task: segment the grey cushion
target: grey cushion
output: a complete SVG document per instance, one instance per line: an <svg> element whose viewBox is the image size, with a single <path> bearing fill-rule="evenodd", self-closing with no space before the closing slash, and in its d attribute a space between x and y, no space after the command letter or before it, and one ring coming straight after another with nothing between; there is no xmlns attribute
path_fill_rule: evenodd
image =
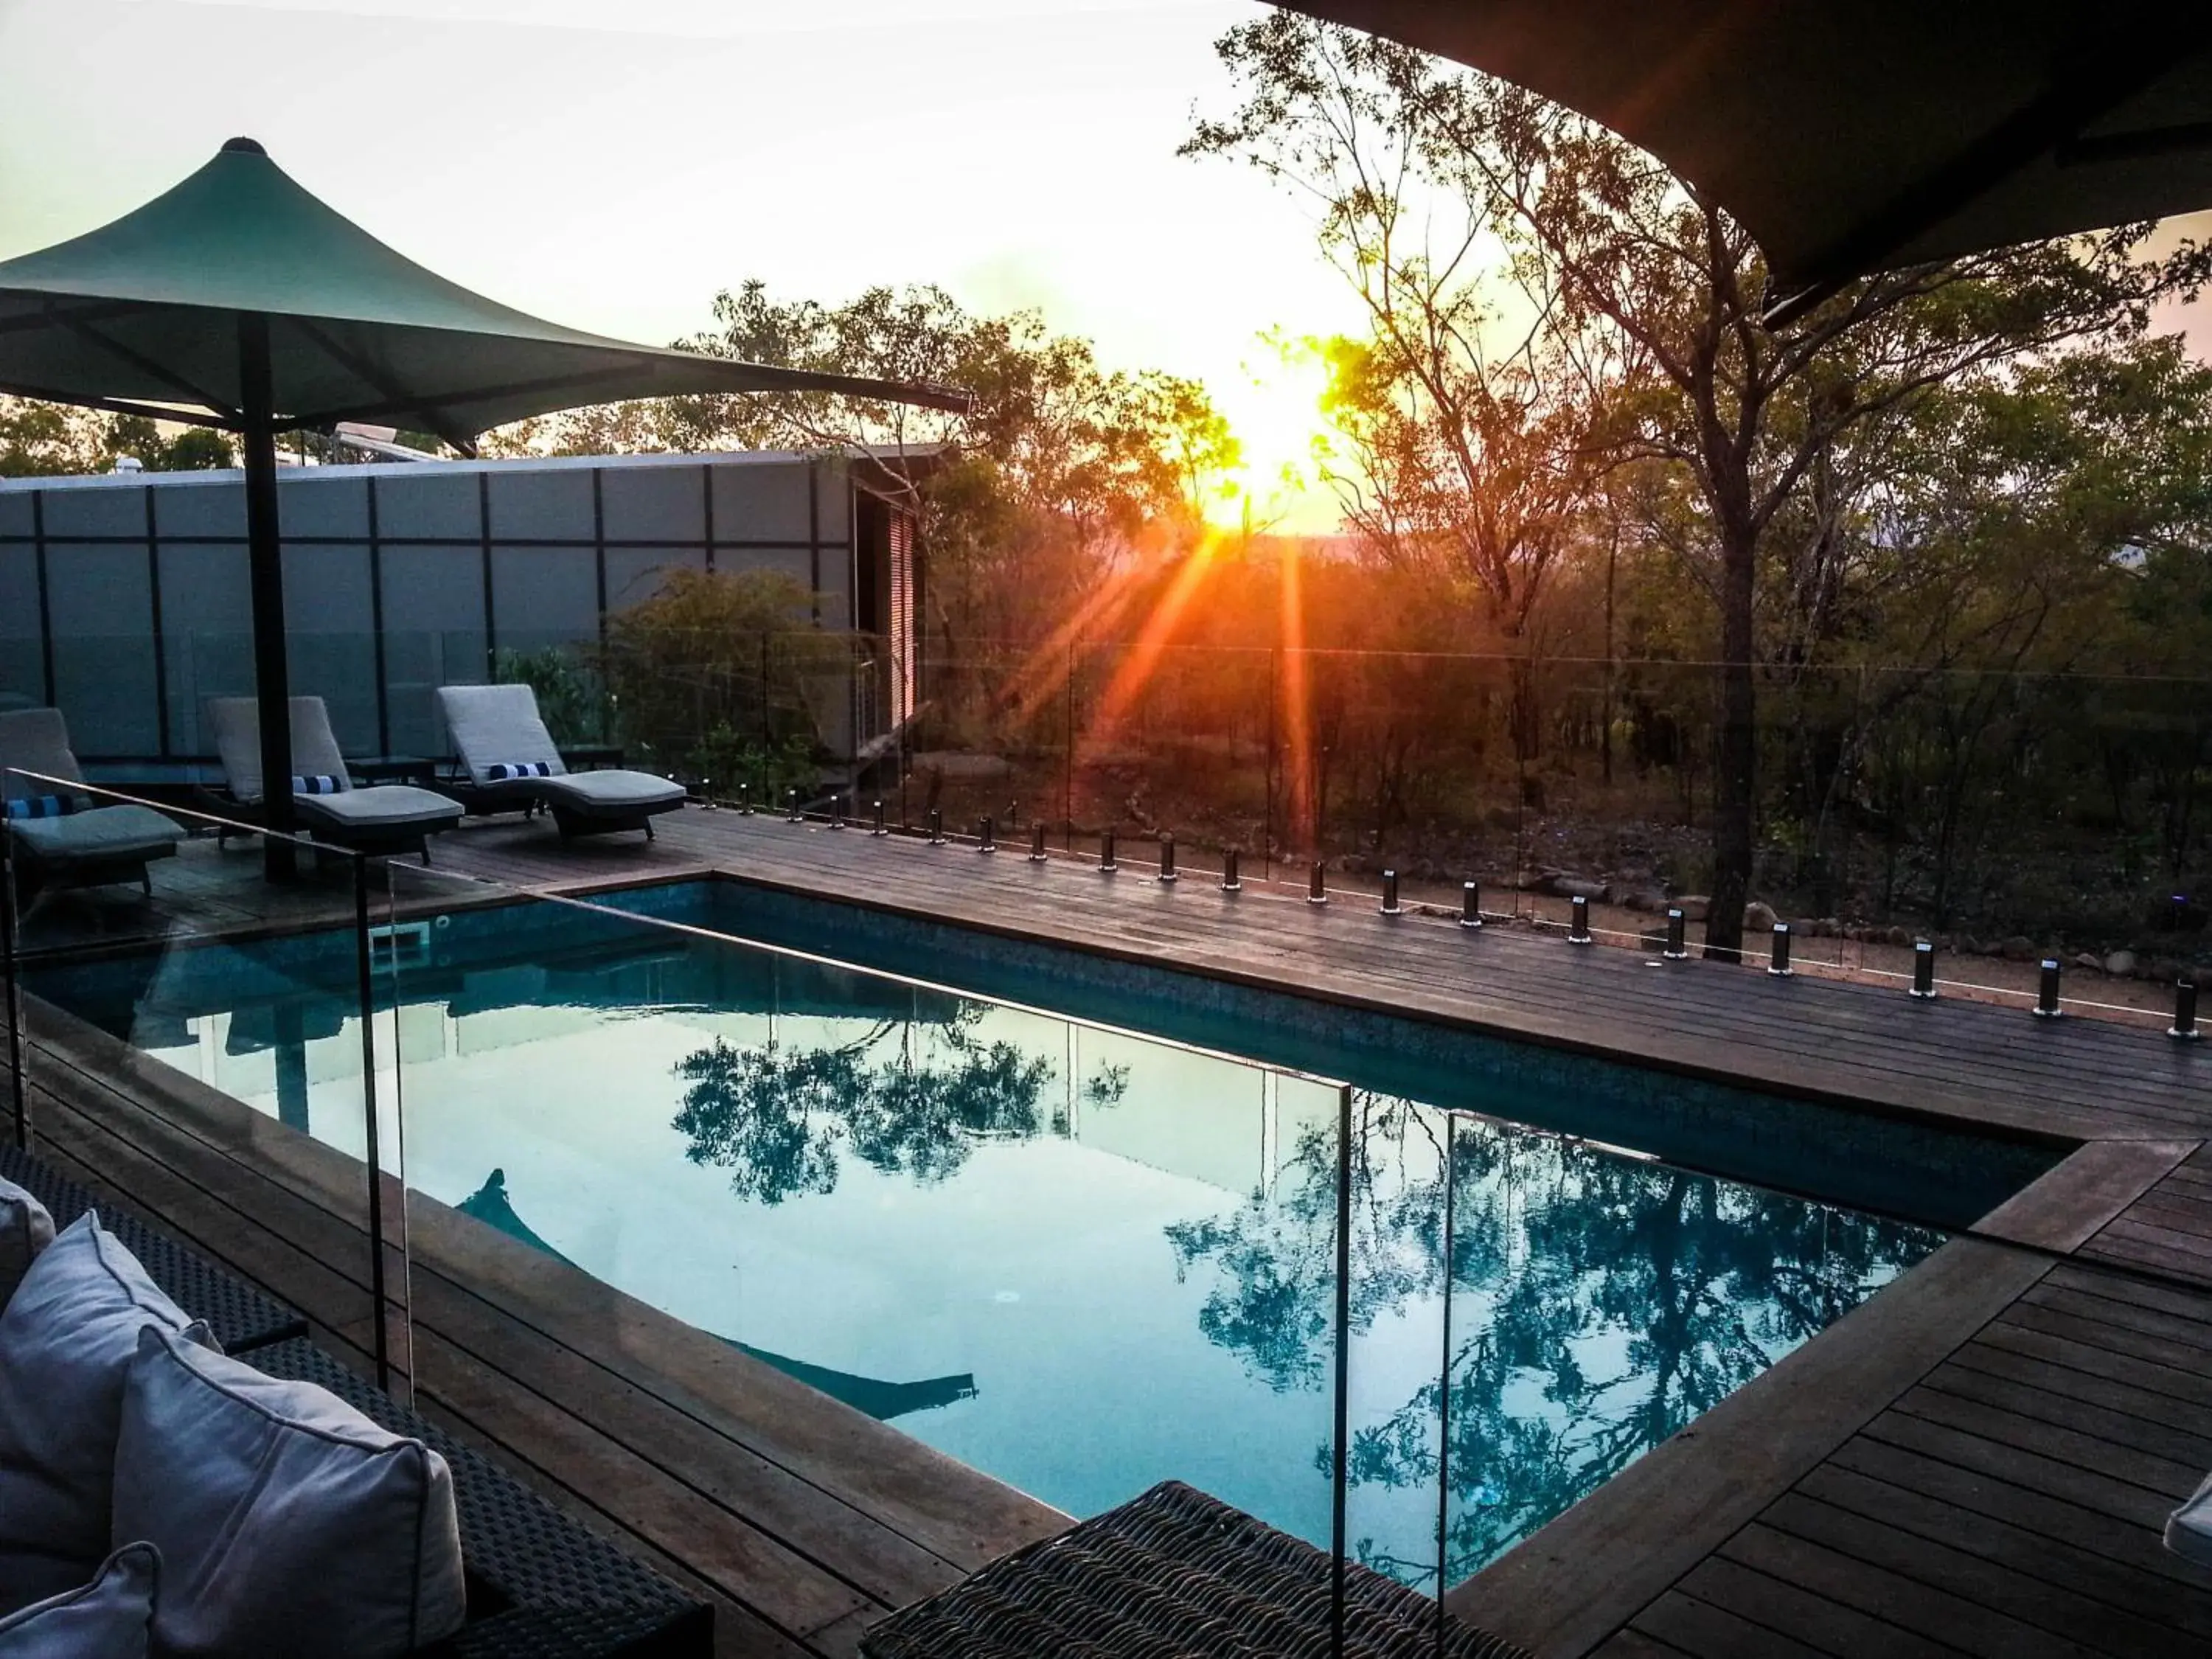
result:
<svg viewBox="0 0 2212 1659"><path fill-rule="evenodd" d="M2164 1530L2164 1540L2167 1549L2200 1565L2212 1567L2212 1476L2209 1476L2197 1487L2189 1500L2170 1514Z"/></svg>
<svg viewBox="0 0 2212 1659"><path fill-rule="evenodd" d="M151 1322L173 1334L186 1329L186 1316L154 1285L130 1252L88 1211L40 1254L0 1316L0 1613L85 1583L112 1547L109 1517L122 1399L142 1328Z"/></svg>
<svg viewBox="0 0 2212 1659"><path fill-rule="evenodd" d="M166 816L146 806L127 804L101 807L63 817L10 821L8 831L40 859L53 865L137 856L154 857L166 854L185 838L185 831Z"/></svg>
<svg viewBox="0 0 2212 1659"><path fill-rule="evenodd" d="M55 1235L51 1215L35 1196L15 1184L0 1178L0 1310L3 1310L37 1255L53 1242Z"/></svg>
<svg viewBox="0 0 2212 1659"><path fill-rule="evenodd" d="M56 786L40 780L46 777L67 782L82 782L82 773L70 744L64 719L58 708L35 708L0 713L0 799L32 798L56 793Z"/></svg>
<svg viewBox="0 0 2212 1659"><path fill-rule="evenodd" d="M460 804L443 795L410 785L381 785L324 796L295 796L295 808L301 822L311 829L319 820L343 830L446 826L458 823L464 812Z"/></svg>
<svg viewBox="0 0 2212 1659"><path fill-rule="evenodd" d="M549 775L557 777L567 771L556 744L540 715L532 687L521 684L441 687L438 695L441 712L456 752L476 785L481 787L495 782L489 769L502 764L534 763L546 765ZM518 780L519 784L542 781Z"/></svg>
<svg viewBox="0 0 2212 1659"><path fill-rule="evenodd" d="M301 1652L303 1634L324 1659L389 1659L450 1634L465 1622L465 1600L453 1481L444 1460L416 1441L392 1435L316 1384L278 1380L155 1328L142 1332L123 1405L114 1477L114 1536L148 1539L161 1550L165 1583L155 1617L156 1646L165 1652L255 1656Z"/></svg>
<svg viewBox="0 0 2212 1659"><path fill-rule="evenodd" d="M0 1620L0 1659L144 1659L149 1650L151 1623L160 1570L159 1553L149 1543L132 1542L115 1551L99 1566L90 1583L33 1604Z"/></svg>
<svg viewBox="0 0 2212 1659"><path fill-rule="evenodd" d="M682 804L687 793L682 785L647 774L629 770L597 770L533 781L542 799L577 812L620 814Z"/></svg>

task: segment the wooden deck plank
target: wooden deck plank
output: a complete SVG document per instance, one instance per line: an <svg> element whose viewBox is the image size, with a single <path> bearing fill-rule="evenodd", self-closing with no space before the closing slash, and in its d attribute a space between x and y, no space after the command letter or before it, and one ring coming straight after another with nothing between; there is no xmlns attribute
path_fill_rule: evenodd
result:
<svg viewBox="0 0 2212 1659"><path fill-rule="evenodd" d="M1824 1652L1751 1621L1726 1608L1678 1591L1669 1591L1638 1615L1637 1623L1611 1638L1597 1652L1612 1656L1618 1650L1638 1654L1634 1642L1639 1637L1661 1654L1681 1653L1699 1659L1820 1659Z"/></svg>
<svg viewBox="0 0 2212 1659"><path fill-rule="evenodd" d="M2103 1443L2158 1457L2191 1468L2212 1470L2212 1437L2189 1432L2136 1415L1960 1364L1954 1358L1929 1376L1922 1389L2009 1413L2030 1420L2052 1423Z"/></svg>
<svg viewBox="0 0 2212 1659"><path fill-rule="evenodd" d="M1877 1655L1887 1659L1954 1659L1957 1650L1878 1616L1833 1601L1786 1577L1778 1577L1718 1553L1708 1557L1684 1577L1679 1588L1684 1595L1729 1613L1808 1649L1844 1659Z"/></svg>

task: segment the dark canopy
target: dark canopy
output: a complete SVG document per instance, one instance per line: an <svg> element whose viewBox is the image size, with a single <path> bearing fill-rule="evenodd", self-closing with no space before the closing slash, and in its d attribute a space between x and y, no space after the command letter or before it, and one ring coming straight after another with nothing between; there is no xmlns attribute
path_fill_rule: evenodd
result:
<svg viewBox="0 0 2212 1659"><path fill-rule="evenodd" d="M0 265L0 392L98 406L159 405L146 411L237 428L246 419L236 319L245 313L269 318L272 407L280 428L359 420L429 431L465 452L484 428L580 404L677 393L820 390L959 410L959 396L935 389L794 371L620 342L541 320L465 289L403 257L301 187L251 141L234 140L198 171L147 204L95 231Z"/></svg>
<svg viewBox="0 0 2212 1659"><path fill-rule="evenodd" d="M1867 271L2212 206L2212 6L2203 0L1291 0L1296 9L1447 56L1511 81L1593 118L1646 149L1729 211L1757 238L1784 289L1825 289Z"/></svg>

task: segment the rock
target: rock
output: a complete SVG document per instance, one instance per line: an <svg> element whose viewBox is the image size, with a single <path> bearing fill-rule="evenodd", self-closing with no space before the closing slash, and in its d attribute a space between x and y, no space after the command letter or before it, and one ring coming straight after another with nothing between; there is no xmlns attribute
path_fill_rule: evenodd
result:
<svg viewBox="0 0 2212 1659"><path fill-rule="evenodd" d="M2103 971L2115 977L2131 977L2137 972L2138 958L2134 952L2124 949L2113 951L2102 961L2101 967Z"/></svg>
<svg viewBox="0 0 2212 1659"><path fill-rule="evenodd" d="M2073 958L2073 966L2089 971L2105 972L2103 961L2094 953L2084 951L2076 954Z"/></svg>
<svg viewBox="0 0 2212 1659"><path fill-rule="evenodd" d="M1709 896L1695 895L1686 895L1674 897L1670 907L1680 909L1686 921L1701 922L1708 919L1711 902Z"/></svg>
<svg viewBox="0 0 2212 1659"><path fill-rule="evenodd" d="M1589 878L1566 876L1553 878L1550 884L1551 891L1556 896L1568 898L1581 897L1595 902L1607 902L1611 894L1610 885L1605 882Z"/></svg>
<svg viewBox="0 0 2212 1659"><path fill-rule="evenodd" d="M1984 953L1984 945L1971 935L1961 934L1958 938L1954 948L1956 953L1965 955L1981 955Z"/></svg>
<svg viewBox="0 0 2212 1659"><path fill-rule="evenodd" d="M2038 959L2039 953L2033 940L2026 936L2014 935L2004 939L1998 947L1998 951L2005 959L2014 961L2029 961Z"/></svg>
<svg viewBox="0 0 2212 1659"><path fill-rule="evenodd" d="M1645 889L1629 892L1620 896L1618 902L1629 909L1647 913L1660 913L1670 907L1665 894L1655 889Z"/></svg>
<svg viewBox="0 0 2212 1659"><path fill-rule="evenodd" d="M1883 941L1893 947L1910 947L1914 944L1914 937L1911 931L1900 926L1894 926L1887 930Z"/></svg>
<svg viewBox="0 0 2212 1659"><path fill-rule="evenodd" d="M1744 915L1744 927L1747 934L1756 933L1770 933L1780 919L1774 908L1762 902L1753 901L1746 904Z"/></svg>

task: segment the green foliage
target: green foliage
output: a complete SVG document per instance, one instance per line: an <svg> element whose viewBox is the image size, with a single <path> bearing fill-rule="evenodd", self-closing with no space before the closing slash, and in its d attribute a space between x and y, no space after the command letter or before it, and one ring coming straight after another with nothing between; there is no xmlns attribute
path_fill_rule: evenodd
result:
<svg viewBox="0 0 2212 1659"><path fill-rule="evenodd" d="M502 648L495 653L495 678L501 683L520 683L532 686L541 716L557 745L563 748L592 743L623 741L613 710L596 673L572 651L556 645L527 652Z"/></svg>

